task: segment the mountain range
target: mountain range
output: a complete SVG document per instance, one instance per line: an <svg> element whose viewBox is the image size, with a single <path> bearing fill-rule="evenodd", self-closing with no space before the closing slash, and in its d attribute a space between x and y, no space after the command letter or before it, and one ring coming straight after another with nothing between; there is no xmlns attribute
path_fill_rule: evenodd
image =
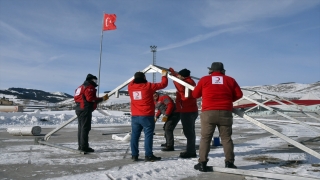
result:
<svg viewBox="0 0 320 180"><path fill-rule="evenodd" d="M57 103L74 97L66 93L58 92L47 92L40 90L35 89L17 88L8 88L10 89L1 90L0 88L0 98L4 98L3 97L12 101L15 103L21 104L21 101L27 102L26 101L32 102L31 101L35 102L52 103Z"/></svg>
<svg viewBox="0 0 320 180"><path fill-rule="evenodd" d="M41 90L22 88L10 88L8 89L0 89L0 98L5 98L15 102L14 103L22 104L27 101L31 102L44 103L56 103L69 102L73 101L73 96L66 93L60 92L46 92ZM304 84L292 82L278 84L272 85L248 86L241 87L241 88L259 91L276 94L283 97L288 98L293 98L297 99L307 94L311 93L320 98L320 81L314 83L308 84ZM171 93L176 90L163 90Z"/></svg>

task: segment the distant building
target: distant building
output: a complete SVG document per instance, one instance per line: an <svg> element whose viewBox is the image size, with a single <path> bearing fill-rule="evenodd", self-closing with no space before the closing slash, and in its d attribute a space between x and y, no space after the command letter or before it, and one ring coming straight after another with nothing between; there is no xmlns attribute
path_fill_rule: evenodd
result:
<svg viewBox="0 0 320 180"><path fill-rule="evenodd" d="M129 95L128 91L119 91L119 95L125 96L129 96ZM111 91L106 91L103 93L109 93Z"/></svg>
<svg viewBox="0 0 320 180"><path fill-rule="evenodd" d="M13 101L11 101L9 100L4 97L3 96L0 100L0 105L13 105Z"/></svg>
<svg viewBox="0 0 320 180"><path fill-rule="evenodd" d="M0 100L0 112L21 112L23 111L23 107L21 106L14 105L14 102L9 100L4 97L3 96Z"/></svg>

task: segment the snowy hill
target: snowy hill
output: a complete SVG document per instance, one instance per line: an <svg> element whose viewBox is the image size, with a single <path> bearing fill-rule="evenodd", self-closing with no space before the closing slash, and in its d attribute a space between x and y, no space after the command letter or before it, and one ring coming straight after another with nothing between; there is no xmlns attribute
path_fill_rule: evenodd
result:
<svg viewBox="0 0 320 180"><path fill-rule="evenodd" d="M20 88L10 88L6 90L0 90L0 97L4 97L9 99L17 103L22 103L26 101L26 100L34 102L56 103L61 106L70 105L74 104L73 96L62 92L55 92L51 93L40 90ZM278 84L272 85L250 86L245 86L240 88L260 91L278 95L284 97L292 99L298 99L308 94L313 94L313 96L320 98L320 81L314 83L308 84L304 84L292 82ZM101 104L108 106L116 104L122 104L131 102L129 96L120 95L119 99L113 96L107 101ZM161 92L172 95L175 93L176 89L166 89ZM105 95L102 92L100 95L101 96Z"/></svg>
<svg viewBox="0 0 320 180"><path fill-rule="evenodd" d="M320 81L317 82L309 84L303 84L292 82L278 84L272 85L252 86L241 87L241 88L253 90L274 94L276 94L283 97L290 98L298 99L307 94L312 94L316 96L316 97L320 97Z"/></svg>
<svg viewBox="0 0 320 180"><path fill-rule="evenodd" d="M34 89L18 88L11 88L4 90L0 90L0 98L4 97L18 104L24 104L27 102L49 103L55 103L60 102L74 97L70 95L65 93L60 92L56 92L52 93Z"/></svg>

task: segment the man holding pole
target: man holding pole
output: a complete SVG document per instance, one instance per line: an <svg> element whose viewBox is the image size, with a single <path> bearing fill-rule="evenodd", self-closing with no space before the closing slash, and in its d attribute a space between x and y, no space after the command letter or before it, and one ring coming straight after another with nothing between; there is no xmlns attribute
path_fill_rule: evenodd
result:
<svg viewBox="0 0 320 180"><path fill-rule="evenodd" d="M168 84L167 71L162 70L162 79L160 83L149 83L146 79L144 72L136 72L134 75L134 79L128 85L128 91L130 96L131 104L131 115L132 113L131 120L132 120L131 125L132 129L131 140L130 144L132 153L132 161L138 161L139 153L139 140L142 130L144 130L145 138L144 144L145 150L145 161L150 162L161 160L161 157L155 157L152 150L153 148L153 135L155 127L154 117L155 115L155 106L153 96L154 92L161 89L165 88Z"/></svg>
<svg viewBox="0 0 320 180"><path fill-rule="evenodd" d="M88 138L89 132L91 130L92 112L97 108L97 104L103 101L105 101L109 98L107 94L100 98L96 96L96 87L98 86L97 81L97 77L91 74L88 74L83 84L77 88L75 92L74 99L76 104L75 111L78 118L78 150L80 150L86 152L94 152L94 148L93 150L90 146L89 148Z"/></svg>

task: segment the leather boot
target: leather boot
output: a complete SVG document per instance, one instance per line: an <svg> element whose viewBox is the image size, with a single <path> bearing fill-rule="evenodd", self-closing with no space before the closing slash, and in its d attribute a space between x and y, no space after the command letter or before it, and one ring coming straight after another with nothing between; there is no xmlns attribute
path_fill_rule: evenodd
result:
<svg viewBox="0 0 320 180"><path fill-rule="evenodd" d="M139 160L138 157L139 156L132 156L132 158L131 158L134 162Z"/></svg>
<svg viewBox="0 0 320 180"><path fill-rule="evenodd" d="M225 163L225 167L228 168L230 168L237 169L237 165L236 167L233 162L226 161Z"/></svg>
<svg viewBox="0 0 320 180"><path fill-rule="evenodd" d="M174 151L174 147L172 146L168 146L166 147L161 149L161 151Z"/></svg>
<svg viewBox="0 0 320 180"><path fill-rule="evenodd" d="M196 153L182 152L181 152L179 157L182 158L196 158L197 156L197 154Z"/></svg>
<svg viewBox="0 0 320 180"><path fill-rule="evenodd" d="M194 166L194 169L198 170L202 172L207 172L207 162L200 162Z"/></svg>

